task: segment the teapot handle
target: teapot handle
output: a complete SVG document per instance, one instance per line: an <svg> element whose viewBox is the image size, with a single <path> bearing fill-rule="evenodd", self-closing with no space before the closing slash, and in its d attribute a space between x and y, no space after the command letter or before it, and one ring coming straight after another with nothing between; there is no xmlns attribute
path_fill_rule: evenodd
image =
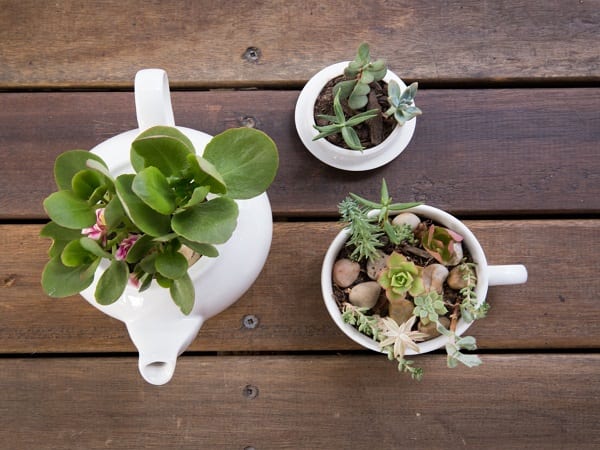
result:
<svg viewBox="0 0 600 450"><path fill-rule="evenodd" d="M159 125L174 126L175 124L170 95L169 84L167 74L163 69L145 69L137 72L135 77L134 88L136 113L139 129L142 131L154 126Z"/></svg>

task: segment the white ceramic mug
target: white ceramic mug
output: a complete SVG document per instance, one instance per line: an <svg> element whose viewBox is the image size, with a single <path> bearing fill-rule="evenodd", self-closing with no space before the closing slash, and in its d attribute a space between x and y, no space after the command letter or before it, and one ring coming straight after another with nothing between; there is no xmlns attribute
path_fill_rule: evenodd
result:
<svg viewBox="0 0 600 450"><path fill-rule="evenodd" d="M440 209L425 205L421 205L400 212L411 212L423 218L429 218L443 226L456 232L464 238L463 243L470 253L476 265L477 284L475 292L477 297L478 305L482 304L485 300L489 286L518 284L525 283L527 279L527 271L524 265L488 265L484 252L479 242L470 229L455 217ZM381 351L379 343L360 332L353 326L344 322L333 293L332 282L332 272L335 261L350 235L348 229L343 229L332 242L325 256L322 268L321 279L322 294L327 309L334 322L348 337L363 346L375 351ZM447 337L439 336L430 340L418 343L419 353L407 348L406 354L411 355L430 352L446 345ZM457 324L456 333L461 335L472 325L461 318Z"/></svg>
<svg viewBox="0 0 600 450"><path fill-rule="evenodd" d="M235 302L255 281L265 263L270 247L272 235L272 214L267 194L263 194L248 200L236 200L239 209L238 224L232 236L226 243L216 246L219 252L218 258L203 257L188 270L195 288L196 298L192 312L187 316L183 315L171 299L168 289L161 288L154 281L149 289L140 293L135 287L128 285L120 299L109 306L99 305L93 297L98 279L109 264L101 264L90 287L80 293L88 302L105 313L125 323L131 338L139 352L139 370L144 379L150 383L158 385L168 382L173 375L177 358L192 342L205 320L219 313ZM135 103L139 128L118 135L100 144L91 150L106 162L113 176L133 172L129 159L131 143L144 130L156 125L175 126L166 71L158 69L147 69L137 72L135 79ZM176 127L192 141L196 150L200 154L212 137L205 133L185 127Z"/></svg>

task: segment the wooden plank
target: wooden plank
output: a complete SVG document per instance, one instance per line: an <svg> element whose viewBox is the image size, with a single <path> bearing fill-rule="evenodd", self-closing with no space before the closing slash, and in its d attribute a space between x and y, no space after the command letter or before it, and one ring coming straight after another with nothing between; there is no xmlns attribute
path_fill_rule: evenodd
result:
<svg viewBox="0 0 600 450"><path fill-rule="evenodd" d="M600 347L600 304L597 298L600 287L597 269L600 264L600 220L549 220L545 221L467 221L486 251L489 264L524 263L529 270L529 280L525 285L490 287L488 299L492 308L487 318L474 324L468 332L477 338L480 349L583 349ZM320 292L320 274L322 259L329 244L340 228L339 224L321 222L299 223L275 223L272 248L264 270L252 288L232 307L206 323L191 346L190 351L261 351L346 350L359 348L336 328L325 309ZM102 314L79 297L52 300L44 295L39 284L40 274L46 260L45 251L49 243L37 237L39 225L0 225L0 248L4 249L0 262L0 353L135 352L123 324ZM255 328L246 328L242 322L247 315L253 315L259 323Z"/></svg>
<svg viewBox="0 0 600 450"><path fill-rule="evenodd" d="M528 0L485 2L476 0L442 3L432 0L418 2L356 1L350 9L343 0L297 2L221 1L217 6L209 0L169 2L168 7L159 2L131 1L124 3L117 0L98 2L65 1L41 5L35 0L2 0L0 22L1 61L0 88L115 87L132 86L132 68L160 67L168 70L174 86L196 87L299 85L324 66L353 58L355 50L362 41L369 41L375 56L384 58L403 78L425 82L478 80L483 81L515 80L600 81L600 61L597 51L600 3L596 0L554 2L550 8ZM243 58L248 48L256 48L257 57Z"/></svg>
<svg viewBox="0 0 600 450"><path fill-rule="evenodd" d="M53 358L1 359L0 436L3 448L124 448L230 449L377 448L451 449L458 448L495 449L499 448L590 449L600 446L599 374L600 354L551 355L541 354L514 355L485 355L483 365L474 369L446 369L443 355L427 356L421 360L426 376L418 383L397 372L394 364L377 355L230 357L197 356L180 358L174 377L169 384L159 388L147 384L138 376L136 358Z"/></svg>
<svg viewBox="0 0 600 450"><path fill-rule="evenodd" d="M303 146L296 133L292 118L298 91L250 91L174 92L172 96L177 123L213 134L251 122L272 136L280 150L280 171L269 192L274 214L278 216L336 216L336 204L352 191L371 198L377 198L381 178L385 177L397 201L419 200L462 215L555 214L600 214L600 160L597 156L600 139L600 89L591 89L424 90L418 94L419 105L424 111L412 142L396 160L381 169L357 173L346 172L329 167L314 158ZM57 155L71 148L90 148L111 136L136 127L132 93L95 93L38 93L0 94L0 219L44 219L42 200L53 191L52 166Z"/></svg>

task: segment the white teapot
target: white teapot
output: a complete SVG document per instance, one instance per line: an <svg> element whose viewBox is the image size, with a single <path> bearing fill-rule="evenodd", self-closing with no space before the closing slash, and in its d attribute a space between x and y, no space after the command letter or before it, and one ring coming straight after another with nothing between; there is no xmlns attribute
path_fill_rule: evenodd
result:
<svg viewBox="0 0 600 450"><path fill-rule="evenodd" d="M160 385L168 382L173 376L177 358L190 344L196 336L205 320L219 313L234 303L254 283L265 263L270 247L272 235L272 215L268 196L264 193L249 200L236 200L239 210L237 226L232 236L225 244L217 245L219 256L215 258L203 257L188 270L195 288L196 298L192 312L186 317L173 302L167 289L162 288L153 283L147 290L140 292L132 285L128 285L120 299L107 307L96 303L94 294L99 277L108 266L100 264L93 283L80 293L88 302L105 313L125 323L131 338L139 352L139 370L144 379L151 384ZM147 69L137 72L135 79L135 103L139 128L122 133L103 142L91 150L106 162L112 175L117 176L131 171L129 159L131 143L144 130L157 125L175 126L166 71L158 69ZM192 141L197 152L201 153L212 136L199 131L183 127L176 127Z"/></svg>

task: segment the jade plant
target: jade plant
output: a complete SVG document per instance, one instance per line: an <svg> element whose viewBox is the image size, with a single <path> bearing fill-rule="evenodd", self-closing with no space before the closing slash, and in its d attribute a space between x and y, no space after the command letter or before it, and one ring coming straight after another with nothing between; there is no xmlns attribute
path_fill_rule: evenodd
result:
<svg viewBox="0 0 600 450"><path fill-rule="evenodd" d="M130 159L134 172L112 177L107 164L98 156L82 149L64 152L55 161L54 176L58 189L44 200L43 206L51 221L41 229L41 236L52 239L49 255L50 259L43 270L42 287L50 297L64 297L73 295L89 287L101 262L105 260L106 268L98 280L94 297L99 304L110 305L121 297L128 283L143 292L153 281L170 292L171 298L184 314L190 314L197 295L187 269L199 257L218 257L218 245L228 241L237 226L238 208L236 199L248 199L263 193L274 179L278 166L278 151L272 140L263 132L248 128L230 129L212 138L200 157L189 139L175 127L157 126L142 132L131 144Z"/></svg>
<svg viewBox="0 0 600 450"><path fill-rule="evenodd" d="M316 114L316 118L323 121L314 127L319 133L312 140L324 138L339 133L348 149L361 151L366 148L361 142L355 128L365 123L368 128L378 129L370 136L370 145L377 145L383 138L383 122L388 119L401 126L423 112L413 104L419 84L415 82L403 90L396 81L392 80L388 83L382 82L388 71L386 63L383 59L371 60L370 49L368 43L361 43L353 60L345 67L342 79L334 84L331 90L333 101L331 108L335 114ZM386 93L380 102L375 94L376 90ZM346 119L346 113L351 117Z"/></svg>
<svg viewBox="0 0 600 450"><path fill-rule="evenodd" d="M456 329L460 317L468 323L486 316L488 303L479 303L475 291L477 283L476 266L467 249L462 248L463 237L455 231L445 228L429 219L404 210L419 203L393 203L383 179L380 200L374 202L352 193L339 204L341 219L348 226L349 238L334 264L333 289L344 321L354 326L362 333L378 342L381 350L392 360L397 361L399 370L410 374L414 379L422 379L423 371L406 358L406 349L419 350L419 343L442 335L447 337L446 349L448 367L455 367L459 362L471 368L481 363L479 357L468 352L476 349L476 339L458 335ZM356 275L350 277L340 269L355 270ZM359 289L360 285L369 285L370 289ZM374 283L379 286L379 290L373 288ZM367 294L358 297L358 292Z"/></svg>

